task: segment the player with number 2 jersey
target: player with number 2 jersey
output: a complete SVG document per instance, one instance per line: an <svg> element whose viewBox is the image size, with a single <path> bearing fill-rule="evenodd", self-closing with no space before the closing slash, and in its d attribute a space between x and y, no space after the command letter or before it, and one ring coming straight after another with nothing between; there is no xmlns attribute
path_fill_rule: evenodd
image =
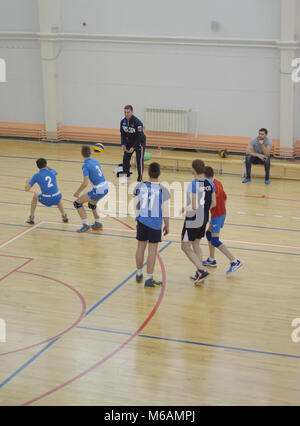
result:
<svg viewBox="0 0 300 426"><path fill-rule="evenodd" d="M25 189L26 193L32 188L36 182L38 184L41 190L41 194L34 193L34 195L31 204L31 209L29 218L26 222L31 225L35 224L34 223L34 215L37 204L38 201L46 207L57 206L62 215L63 222L68 222L68 219L63 207L61 200L62 199L62 195L58 188L56 180L57 172L54 170L47 167L47 161L43 158L39 158L36 162L39 172L34 175L31 180L26 182Z"/></svg>

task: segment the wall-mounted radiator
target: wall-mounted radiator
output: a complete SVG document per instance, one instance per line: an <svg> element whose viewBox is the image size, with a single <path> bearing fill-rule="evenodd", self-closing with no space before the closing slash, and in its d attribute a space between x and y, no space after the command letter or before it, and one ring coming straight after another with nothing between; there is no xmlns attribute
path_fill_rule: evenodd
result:
<svg viewBox="0 0 300 426"><path fill-rule="evenodd" d="M192 110L180 109L145 107L145 130L148 130L165 132L188 133L189 131L189 114Z"/></svg>

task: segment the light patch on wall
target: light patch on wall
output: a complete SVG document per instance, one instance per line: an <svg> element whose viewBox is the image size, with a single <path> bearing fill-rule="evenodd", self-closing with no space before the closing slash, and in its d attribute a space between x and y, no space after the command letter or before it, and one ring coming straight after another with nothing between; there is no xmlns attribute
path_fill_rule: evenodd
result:
<svg viewBox="0 0 300 426"><path fill-rule="evenodd" d="M2 58L0 58L0 82L5 83L6 81L6 63L4 59Z"/></svg>

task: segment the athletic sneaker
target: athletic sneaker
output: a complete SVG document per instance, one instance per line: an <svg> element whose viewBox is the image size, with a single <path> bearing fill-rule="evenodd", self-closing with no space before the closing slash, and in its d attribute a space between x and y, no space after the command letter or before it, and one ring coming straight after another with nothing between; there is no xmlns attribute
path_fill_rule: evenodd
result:
<svg viewBox="0 0 300 426"><path fill-rule="evenodd" d="M251 182L251 178L244 178L242 182L242 183L246 183Z"/></svg>
<svg viewBox="0 0 300 426"><path fill-rule="evenodd" d="M217 266L216 260L210 260L210 258L209 258L205 261L203 261L203 266L212 267L212 268L216 268Z"/></svg>
<svg viewBox="0 0 300 426"><path fill-rule="evenodd" d="M190 277L191 280L195 281L196 280L198 275L197 276L197 272L196 270L195 275L191 276Z"/></svg>
<svg viewBox="0 0 300 426"><path fill-rule="evenodd" d="M62 219L64 223L68 223L69 221L68 216L67 218L67 214L66 213L63 217L62 215Z"/></svg>
<svg viewBox="0 0 300 426"><path fill-rule="evenodd" d="M136 283L141 283L143 280L143 274L138 275L137 273L136 276Z"/></svg>
<svg viewBox="0 0 300 426"><path fill-rule="evenodd" d="M231 274L240 268L243 264L238 259L236 262L232 262L230 267L228 271L226 273L227 275Z"/></svg>
<svg viewBox="0 0 300 426"><path fill-rule="evenodd" d="M200 270L196 272L197 277L196 280L194 282L195 286L196 285L201 282L211 274L208 271L204 270Z"/></svg>
<svg viewBox="0 0 300 426"><path fill-rule="evenodd" d="M147 287L158 287L162 286L163 283L160 281L156 281L152 278L151 278L147 280L146 279L144 286Z"/></svg>
<svg viewBox="0 0 300 426"><path fill-rule="evenodd" d="M90 227L94 230L101 230L103 229L103 225L100 223L96 222Z"/></svg>
<svg viewBox="0 0 300 426"><path fill-rule="evenodd" d="M90 232L91 231L91 227L89 225L85 225L85 223L80 229L75 232L82 233Z"/></svg>
<svg viewBox="0 0 300 426"><path fill-rule="evenodd" d="M270 180L266 179L265 182L265 184L269 185L271 182Z"/></svg>
<svg viewBox="0 0 300 426"><path fill-rule="evenodd" d="M29 216L30 217L26 220L26 224L27 223L31 225L34 225L35 221L34 223L34 216Z"/></svg>

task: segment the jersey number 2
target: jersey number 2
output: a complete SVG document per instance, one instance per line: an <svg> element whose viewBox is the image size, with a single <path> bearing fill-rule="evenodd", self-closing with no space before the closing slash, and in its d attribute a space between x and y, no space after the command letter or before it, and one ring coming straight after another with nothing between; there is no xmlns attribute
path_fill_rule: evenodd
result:
<svg viewBox="0 0 300 426"><path fill-rule="evenodd" d="M50 188L54 186L51 182L51 178L52 177L48 176L44 179L48 182L48 188Z"/></svg>

